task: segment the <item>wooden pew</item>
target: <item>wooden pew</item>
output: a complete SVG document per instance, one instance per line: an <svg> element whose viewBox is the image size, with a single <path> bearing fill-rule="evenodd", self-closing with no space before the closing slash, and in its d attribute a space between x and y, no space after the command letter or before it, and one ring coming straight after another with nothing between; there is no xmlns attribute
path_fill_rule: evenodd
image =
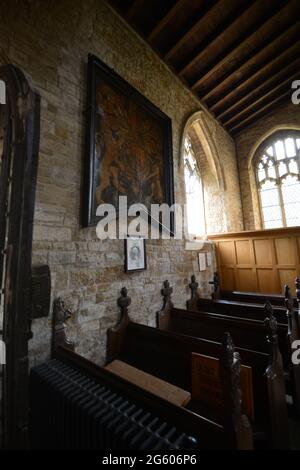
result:
<svg viewBox="0 0 300 470"><path fill-rule="evenodd" d="M238 346L243 364L250 365L249 360L253 369L257 372L257 367L255 363L255 353L260 357L262 352L269 359L265 364L265 369L255 376L255 380L259 383L262 379L267 381L267 397L257 394L256 398L258 402L263 401L269 404L271 415L270 419L273 424L269 428L273 448L288 448L288 427L283 370L281 355L278 348L277 329L276 320L272 314L272 307L268 305L267 312L268 316L266 323L262 322L225 316L219 314L192 312L174 308L171 298L172 289L166 280L162 292L164 299L163 309L157 315L157 324L160 329L187 335L193 338L198 338L213 341L219 341L225 331L230 331ZM251 350L252 357L244 353L244 349ZM259 413L255 415L259 420Z"/></svg>
<svg viewBox="0 0 300 470"><path fill-rule="evenodd" d="M220 299L233 301L250 303L255 304L265 304L268 300L273 306L280 307L284 306L285 299L284 295L275 294L271 294L255 292L231 291L221 290L219 276L215 271L213 281L208 284L213 285L214 289L212 296L213 300L220 300ZM297 308L300 297L300 280L298 277L295 281L296 289L296 297L292 300L294 300L294 307Z"/></svg>
<svg viewBox="0 0 300 470"><path fill-rule="evenodd" d="M220 342L213 341L149 327L133 323L126 314L121 316L120 322L115 329L109 331L107 344L108 362L119 359L138 368L170 382L187 390L191 390L191 354L196 353L219 358L222 350ZM268 354L243 348L235 348L240 355L243 364L252 368L253 380L254 407L255 423L256 429L264 432L268 439L270 448L288 448L289 442L286 404L283 377L279 375L282 368L279 357L273 354L274 340L270 332L270 347L272 354ZM168 284L165 284L164 293L165 307L170 301L168 293L171 289ZM167 329L167 323L162 327Z"/></svg>
<svg viewBox="0 0 300 470"><path fill-rule="evenodd" d="M191 401L190 407L200 419L206 419L219 425L223 431L223 445L219 442L214 446L218 448L223 447L238 449L251 449L253 445L251 427L247 418L241 411L240 388L240 356L234 351L234 347L229 334L224 337L223 344L204 341L192 340L184 336L162 331L132 322L129 317L128 310L130 303L126 288L123 288L118 302L121 312L121 318L117 326L108 330L107 335L107 358L108 368L116 359L186 390L191 390L192 353L203 354L218 358L222 364L221 385L223 400L223 407L222 418L216 414L202 416Z"/></svg>
<svg viewBox="0 0 300 470"><path fill-rule="evenodd" d="M237 442L229 442L226 438L224 427L219 423L197 414L190 410L172 403L128 381L80 356L74 352L75 346L67 334L67 321L70 316L71 312L66 309L62 300L58 298L54 303L54 311L52 345L52 359L56 360L77 371L84 376L102 386L103 385L130 402L138 409L142 408L144 414L161 419L167 429L176 427L176 434L185 433L186 437L182 449L221 449L225 448L252 449L252 432L248 422L243 420L245 429L239 430ZM70 427L72 409L76 409L76 402L74 397L72 403L66 402L58 408L58 403L45 403L36 379L35 382L31 382L31 415L30 419L31 427L30 431L32 440L33 448L50 448L55 442L55 448L65 449L64 444L69 444L66 432ZM97 444L93 447L89 440L96 428L93 423L93 429L81 427L78 420L74 433L81 444L82 439L88 449L107 450L111 449ZM118 348L119 341L124 339L118 329L116 343L111 336L113 346ZM122 297L119 303L125 313L128 298ZM84 417L84 424L92 423L93 416L91 412L88 417ZM239 371L239 362L235 357L234 366L234 371ZM239 403L234 402L235 410L239 410ZM66 436L64 441L59 441L62 436ZM234 398L236 395L231 394L230 399ZM80 417L77 411L76 420ZM231 377L231 370L227 377ZM120 446L119 450L126 450ZM122 318L126 321L126 315Z"/></svg>
<svg viewBox="0 0 300 470"><path fill-rule="evenodd" d="M233 301L250 303L251 304L263 304L268 301L275 307L283 307L284 303L284 296L280 295L262 294L249 292L231 291L224 291L220 291L220 295L219 299ZM296 308L297 302L296 297L294 300L294 305Z"/></svg>
<svg viewBox="0 0 300 470"><path fill-rule="evenodd" d="M160 434L155 432L155 439L160 442L160 435L163 442L174 443L173 438L180 441L181 449L197 449L221 447L224 441L224 435L222 426L181 407L175 405L140 388L82 357L74 352L75 344L67 335L67 321L71 313L64 305L63 299L55 299L53 313L52 359L31 370L30 391L30 425L31 449L74 449L106 451L117 450L128 450L128 448L115 447L117 441L124 439L121 431L113 435L114 446L113 450L106 442L101 442L108 433L106 425L101 422L101 430L99 426L99 421L93 421L94 414L93 409L100 413L108 413L105 407L105 400L98 403L94 382L99 390L105 388L107 406L118 408L113 404L111 399L117 395L122 407L127 406L135 410L136 417L129 419L131 415L121 415L122 420L120 424L127 433L125 418L131 426L134 421L137 432L143 432L142 419L146 418L161 423L163 429ZM61 366L72 368L71 385L65 382ZM80 382L82 390L81 397L73 393L77 386L78 376L84 378L85 382ZM53 382L46 381L57 366L60 376L59 383L57 376ZM59 391L70 389L70 395L60 395ZM46 374L40 374L40 368L46 370ZM84 402L86 413L81 410ZM87 396L92 393L92 402ZM45 401L44 391L49 400ZM172 437L168 441L168 432ZM79 447L73 447L76 442ZM141 423L138 422L141 414ZM197 440L201 435L201 441Z"/></svg>
<svg viewBox="0 0 300 470"><path fill-rule="evenodd" d="M189 285L191 292L191 297L186 304L188 310L212 311L216 313L227 314L231 316L236 316L255 319L258 320L264 320L264 304L258 304L247 302L229 300L225 300L220 298L208 299L200 297L198 291L198 284L194 275L191 278L191 282ZM284 308L284 299L281 307L273 307L274 314L279 324L287 324L286 308ZM267 298L264 303L269 300Z"/></svg>
<svg viewBox="0 0 300 470"><path fill-rule="evenodd" d="M286 380L286 384L287 392L293 396L293 402L296 413L300 415L300 365L293 364L291 360L292 352L292 342L300 339L300 321L299 311L295 310L292 296L289 287L285 285L285 310L277 308L273 310L278 323L278 328L279 348L282 354ZM265 316L263 305L221 300L220 299L214 300L200 298L198 292L198 282L197 284L194 274L189 285L191 292L191 299L187 301L187 309L191 311L211 313L238 318L240 322L244 321L248 319L248 325L244 333L239 333L239 337L243 338L244 344L248 344L247 341L251 339L251 329L249 322L250 320L253 330L254 321L262 322ZM299 289L297 289L297 294L299 297Z"/></svg>

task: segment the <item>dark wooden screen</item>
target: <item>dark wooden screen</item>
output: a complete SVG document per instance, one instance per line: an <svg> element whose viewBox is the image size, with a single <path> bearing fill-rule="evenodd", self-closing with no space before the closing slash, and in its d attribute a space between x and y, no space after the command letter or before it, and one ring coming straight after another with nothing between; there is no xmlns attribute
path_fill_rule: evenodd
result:
<svg viewBox="0 0 300 470"><path fill-rule="evenodd" d="M6 344L6 364L3 368L3 392L4 448L23 448L27 446L28 384L28 340L30 336L30 299L32 234L37 170L39 138L40 106L39 95L34 91L25 75L17 67L10 65L0 66L0 80L4 81L6 86L6 102L2 122L4 122L3 141L3 152L1 156L0 175L0 276L1 298L4 313L3 326L3 338Z"/></svg>

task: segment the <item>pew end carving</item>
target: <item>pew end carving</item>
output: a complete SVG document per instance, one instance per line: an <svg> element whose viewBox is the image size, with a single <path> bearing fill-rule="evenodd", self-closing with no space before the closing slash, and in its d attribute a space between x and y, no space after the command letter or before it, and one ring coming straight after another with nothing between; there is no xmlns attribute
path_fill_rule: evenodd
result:
<svg viewBox="0 0 300 470"><path fill-rule="evenodd" d="M165 330L168 330L170 325L171 319L171 312L174 307L171 297L173 292L173 288L170 285L168 280L165 280L163 284L163 288L161 290L161 294L163 297L163 306L161 310L156 314L156 322L157 328Z"/></svg>
<svg viewBox="0 0 300 470"><path fill-rule="evenodd" d="M186 306L187 304L187 310L192 310L190 311L197 310L199 297L198 289L199 285L194 274L191 277L191 282L189 285L189 287L191 291L191 298L187 301Z"/></svg>
<svg viewBox="0 0 300 470"><path fill-rule="evenodd" d="M52 347L52 353L56 351L60 347L73 351L75 350L75 343L68 337L67 332L68 325L67 324L68 319L72 316L72 311L66 308L63 299L59 297L60 298L55 299L53 305L53 324Z"/></svg>
<svg viewBox="0 0 300 470"><path fill-rule="evenodd" d="M218 272L214 272L213 281L210 281L209 284L214 286L213 287L212 299L215 300L221 299L220 279Z"/></svg>
<svg viewBox="0 0 300 470"><path fill-rule="evenodd" d="M298 416L300 416L300 364L293 364L291 359L293 352L293 346L294 342L300 340L299 316L299 312L294 308L294 302L292 296L291 289L286 284L285 289L285 299L286 313L288 320L288 328L287 337L289 356L290 359L289 364L289 368L291 379L293 402L294 408ZM296 281L296 289L297 301L299 296L297 278Z"/></svg>
<svg viewBox="0 0 300 470"><path fill-rule="evenodd" d="M115 327L108 329L107 334L107 356L106 360L107 364L118 358L120 354L123 349L126 337L127 328L130 322L129 314L128 313L128 309L131 303L131 299L128 294L126 287L121 288L121 296L117 299L117 304L120 310L120 319L118 323Z"/></svg>
<svg viewBox="0 0 300 470"><path fill-rule="evenodd" d="M109 363L118 360L122 361L131 366L175 386L188 391L192 364L190 359L194 349L193 342L197 343L196 352L205 348L206 354L221 358L222 347L220 343L208 343L212 351L206 349L206 343L199 342L195 338L191 340L187 336L175 334L169 331L160 331L167 328L169 313L173 308L171 297L173 290L168 281L165 281L161 292L164 302L163 308L158 314L158 318L165 326L158 329L135 323L129 319L128 310L130 302L126 289L122 289L121 296L118 300L118 305L121 311L121 318L116 327L110 329L108 333L107 350L107 359ZM201 412L181 406L182 412L191 413L199 423L205 422L210 424L219 434L215 436L222 439L221 447L227 448L252 449L253 447L251 426L245 417L240 417L241 402L233 399L236 395L232 388L236 386L237 380L232 374L240 372L235 361L232 368L227 356L228 365L224 393L228 398L226 403L234 405L234 414L236 418L231 417L230 424L226 427L223 421L223 412L220 416L220 420L215 420L216 416L203 416ZM177 368L172 358L177 354L181 357ZM184 363L189 364L189 371L184 367ZM238 423L236 429L231 425L237 421ZM233 411L231 406L230 411L226 410L228 413ZM217 447L221 444L214 442Z"/></svg>
<svg viewBox="0 0 300 470"><path fill-rule="evenodd" d="M265 374L270 397L269 405L270 407L270 425L271 427L270 432L273 437L273 447L280 449L288 449L290 444L289 441L288 429L287 406L285 396L285 390L282 357L278 345L277 321L274 315L273 308L270 302L266 302L264 309L266 317L264 321L267 341L269 345L269 365ZM286 433L282 433L282 429L286 429ZM277 419L271 419L276 416L277 416Z"/></svg>
<svg viewBox="0 0 300 470"><path fill-rule="evenodd" d="M241 369L241 362L240 355L235 349L231 336L229 332L225 332L222 343L223 349L222 355L220 359L220 377L223 391L224 407L224 427L226 430L226 435L229 447L234 447L242 449L248 449L253 448L253 441L252 428L249 420L247 416L242 414L241 406L242 400L240 379Z"/></svg>

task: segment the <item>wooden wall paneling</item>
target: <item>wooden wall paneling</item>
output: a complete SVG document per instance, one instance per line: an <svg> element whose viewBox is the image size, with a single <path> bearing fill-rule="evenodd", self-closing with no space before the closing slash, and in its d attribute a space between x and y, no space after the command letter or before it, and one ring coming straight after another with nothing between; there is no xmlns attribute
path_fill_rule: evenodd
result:
<svg viewBox="0 0 300 470"><path fill-rule="evenodd" d="M250 240L238 240L235 242L236 252L237 264L247 265L251 265L252 263L252 255L250 245Z"/></svg>
<svg viewBox="0 0 300 470"><path fill-rule="evenodd" d="M256 271L257 279L258 283L258 287L257 292L272 293L277 292L278 288L278 282L277 271L273 269L263 268L258 268Z"/></svg>
<svg viewBox="0 0 300 470"><path fill-rule="evenodd" d="M226 268L221 268L220 271L221 284L221 288L224 290L237 290L235 279L235 274L234 269Z"/></svg>
<svg viewBox="0 0 300 470"><path fill-rule="evenodd" d="M284 285L288 285L293 289L294 289L294 285L296 277L297 277L297 273L296 269L280 269L279 267L278 271L280 283L280 286L282 286L279 292L279 293L283 293L283 289Z"/></svg>
<svg viewBox="0 0 300 470"><path fill-rule="evenodd" d="M253 269L249 268L238 268L237 275L237 290L242 291L256 291L256 287L255 272Z"/></svg>
<svg viewBox="0 0 300 470"><path fill-rule="evenodd" d="M289 284L293 289L295 278L300 276L300 227L289 228L246 232L210 236L209 239L215 241L217 248L217 257L220 275L221 287L224 290L236 290L257 292L273 294L282 294L284 284Z"/></svg>
<svg viewBox="0 0 300 470"><path fill-rule="evenodd" d="M274 240L275 244L276 251L277 263L279 265L294 265L297 257L297 252L296 252L293 239L289 237L290 238L277 238Z"/></svg>
<svg viewBox="0 0 300 470"><path fill-rule="evenodd" d="M297 248L298 262L298 266L300 263L300 237L298 237L297 240ZM298 268L299 270L299 265Z"/></svg>
<svg viewBox="0 0 300 470"><path fill-rule="evenodd" d="M274 264L274 255L273 244L271 239L254 239L254 247L255 259L254 261L256 265L262 265L273 266Z"/></svg>
<svg viewBox="0 0 300 470"><path fill-rule="evenodd" d="M230 241L223 241L219 243L220 256L222 265L225 266L232 265L230 266L235 266L237 262L236 258L235 245L234 240Z"/></svg>

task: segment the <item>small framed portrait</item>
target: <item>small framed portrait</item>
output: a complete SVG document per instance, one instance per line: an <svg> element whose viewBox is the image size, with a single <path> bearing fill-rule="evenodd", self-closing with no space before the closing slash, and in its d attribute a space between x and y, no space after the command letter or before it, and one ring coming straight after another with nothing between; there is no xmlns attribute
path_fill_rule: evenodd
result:
<svg viewBox="0 0 300 470"><path fill-rule="evenodd" d="M146 242L145 238L135 237L129 237L124 240L125 252L125 272L129 273L139 271L146 270L147 266L146 265Z"/></svg>

